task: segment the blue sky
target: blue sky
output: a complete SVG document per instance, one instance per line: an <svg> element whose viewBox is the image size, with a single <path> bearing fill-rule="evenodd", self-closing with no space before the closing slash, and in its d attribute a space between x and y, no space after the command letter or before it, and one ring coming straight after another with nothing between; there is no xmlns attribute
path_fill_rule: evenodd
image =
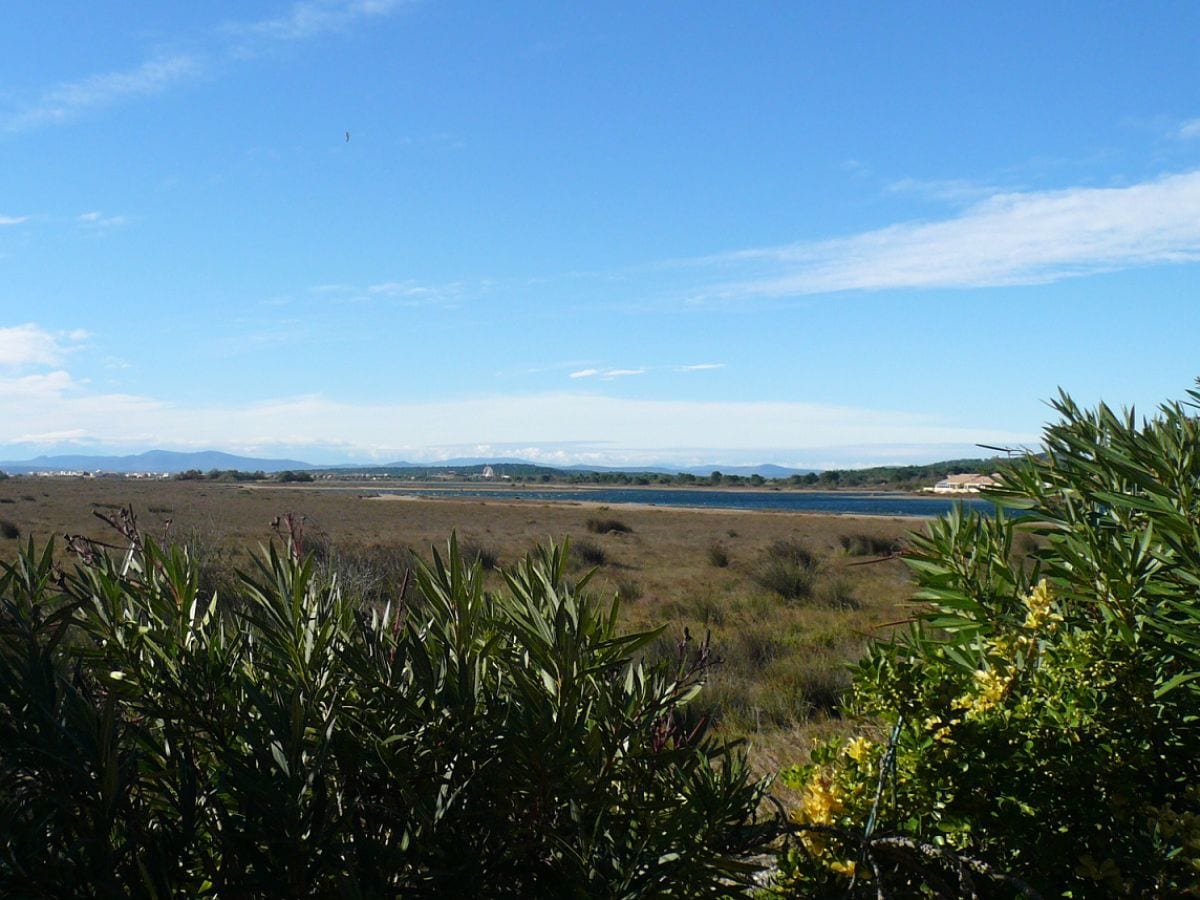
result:
<svg viewBox="0 0 1200 900"><path fill-rule="evenodd" d="M515 455L552 463L778 463L822 468L976 455L975 443L1034 445L1059 385L1083 402L1148 407L1183 395L1200 370L1200 3L470 4L437 0L315 0L200 4L53 2L0 8L0 459L55 452L212 448L325 462Z"/></svg>

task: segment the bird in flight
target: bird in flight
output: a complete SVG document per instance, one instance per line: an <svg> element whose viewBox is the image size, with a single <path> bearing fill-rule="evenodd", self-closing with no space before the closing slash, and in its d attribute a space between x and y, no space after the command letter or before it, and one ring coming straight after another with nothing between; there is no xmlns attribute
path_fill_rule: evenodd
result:
<svg viewBox="0 0 1200 900"><path fill-rule="evenodd" d="M349 143L350 137L350 132L346 130L345 135L345 141Z"/></svg>

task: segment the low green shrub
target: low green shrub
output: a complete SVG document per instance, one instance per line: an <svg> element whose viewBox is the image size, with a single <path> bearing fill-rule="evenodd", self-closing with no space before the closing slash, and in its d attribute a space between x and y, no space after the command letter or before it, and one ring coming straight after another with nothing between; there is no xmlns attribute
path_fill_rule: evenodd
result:
<svg viewBox="0 0 1200 900"><path fill-rule="evenodd" d="M710 564L715 567L722 568L728 567L730 563L730 558L727 550L723 545L718 542L714 542L708 547L707 554Z"/></svg>
<svg viewBox="0 0 1200 900"><path fill-rule="evenodd" d="M83 561L67 575L55 567L53 547L27 550L0 570L0 896L211 897L574 896L687 897L741 894L749 887L759 853L776 828L755 818L763 793L737 748L714 737L689 705L708 676L708 646L685 640L670 659L637 661L660 632L620 633L617 602L601 604L567 578L563 547L543 547L505 574L503 591L486 592L480 564L469 565L452 537L447 554L414 568L414 591L404 602L371 609L345 593L314 557L270 545L230 598L203 592L198 567L185 546L157 546L125 515L115 521L129 540L129 551L114 557L80 538L71 542Z"/></svg>
<svg viewBox="0 0 1200 900"><path fill-rule="evenodd" d="M0 521L0 537L11 540L19 539L21 533L19 526L10 520L5 519Z"/></svg>

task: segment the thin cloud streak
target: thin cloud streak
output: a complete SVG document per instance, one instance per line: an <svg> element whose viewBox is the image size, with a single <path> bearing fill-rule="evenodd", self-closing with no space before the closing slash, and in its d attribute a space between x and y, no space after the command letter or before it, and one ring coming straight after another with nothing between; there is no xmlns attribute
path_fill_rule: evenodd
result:
<svg viewBox="0 0 1200 900"><path fill-rule="evenodd" d="M846 238L745 251L699 260L697 264L744 270L745 276L700 289L693 296L699 302L854 291L932 288L968 288L1043 283L1132 267L1200 260L1200 173L1198 169L1120 188L1075 188L1053 191L998 194L967 208L961 215L943 221L903 223Z"/></svg>
<svg viewBox="0 0 1200 900"><path fill-rule="evenodd" d="M131 70L92 75L76 81L62 83L46 90L26 106L0 120L0 129L11 134L63 123L87 112L112 105L127 98L157 94L180 82L191 80L204 71L205 65L200 58L190 55L177 55L152 59Z"/></svg>
<svg viewBox="0 0 1200 900"><path fill-rule="evenodd" d="M889 194L908 195L956 204L963 204L973 201L978 201L997 194L996 186L976 183L961 179L938 179L928 180L905 178L889 183L884 187L884 191Z"/></svg>
<svg viewBox="0 0 1200 900"><path fill-rule="evenodd" d="M284 15L249 23L230 23L224 30L239 37L276 42L290 42L308 40L326 33L346 28L360 20L387 15L407 4L406 0L353 0L338 2L326 0L295 3ZM244 44L237 49L244 49Z"/></svg>
<svg viewBox="0 0 1200 900"><path fill-rule="evenodd" d="M572 379L595 378L602 380L612 380L616 378L638 376L646 373L647 368L615 368L603 369L589 368L570 373L568 377Z"/></svg>
<svg viewBox="0 0 1200 900"><path fill-rule="evenodd" d="M0 112L0 133L16 134L65 123L86 114L130 99L160 94L179 84L192 82L234 60L255 57L272 45L315 39L324 34L346 29L363 20L385 16L408 4L406 0L311 0L294 4L285 15L251 22L229 23L219 30L215 41L210 38L208 47L195 52L155 56L130 69L91 75L52 86L8 112Z"/></svg>

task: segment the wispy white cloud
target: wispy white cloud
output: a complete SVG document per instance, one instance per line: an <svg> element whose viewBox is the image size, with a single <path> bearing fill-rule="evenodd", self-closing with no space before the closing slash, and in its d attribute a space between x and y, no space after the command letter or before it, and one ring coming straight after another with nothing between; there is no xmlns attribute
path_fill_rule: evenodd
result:
<svg viewBox="0 0 1200 900"><path fill-rule="evenodd" d="M118 227L125 224L127 220L125 216L117 215L106 215L99 211L91 211L76 216L76 221L84 227L95 230L105 230Z"/></svg>
<svg viewBox="0 0 1200 900"><path fill-rule="evenodd" d="M0 129L11 134L65 122L85 113L112 105L128 98L158 94L176 84L196 77L204 68L204 61L196 56L184 54L152 58L129 70L97 74L52 86L9 113L0 117Z"/></svg>
<svg viewBox="0 0 1200 900"><path fill-rule="evenodd" d="M408 4L408 0L308 0L294 4L282 15L258 20L227 23L209 35L187 36L198 48L190 52L155 55L130 68L95 74L49 86L0 113L0 132L13 134L68 122L78 117L135 98L155 95L218 71L234 59L255 56L276 45L315 39L325 34L347 29L365 20L380 18Z"/></svg>
<svg viewBox="0 0 1200 900"><path fill-rule="evenodd" d="M1196 118L1185 122L1180 126L1177 133L1178 137L1189 140L1200 138L1200 118Z"/></svg>
<svg viewBox="0 0 1200 900"><path fill-rule="evenodd" d="M995 195L999 192L995 186L962 179L924 179L904 178L892 182L884 186L885 193L907 195L956 204L975 202Z"/></svg>
<svg viewBox="0 0 1200 900"><path fill-rule="evenodd" d="M389 281L368 286L366 293L371 297L384 298L405 305L447 304L455 302L463 295L465 287L462 283L432 284L423 284L410 280L406 281Z"/></svg>
<svg viewBox="0 0 1200 900"><path fill-rule="evenodd" d="M59 365L76 345L90 337L86 331L53 332L48 331L33 323L27 323L18 326L0 327L0 366L12 369Z"/></svg>
<svg viewBox="0 0 1200 900"><path fill-rule="evenodd" d="M23 400L41 402L60 398L65 392L76 387L76 383L66 371L58 370L50 372L33 374L7 378L0 377L0 400Z"/></svg>
<svg viewBox="0 0 1200 900"><path fill-rule="evenodd" d="M13 443L19 444L52 445L75 444L90 437L81 429L67 429L69 430L23 434L14 439Z"/></svg>
<svg viewBox="0 0 1200 900"><path fill-rule="evenodd" d="M408 4L408 0L311 0L295 3L282 15L252 22L228 23L223 30L239 39L238 50L252 49L247 47L246 39L275 42L287 42L308 40L329 32L345 29L363 20L387 15Z"/></svg>
<svg viewBox="0 0 1200 900"><path fill-rule="evenodd" d="M636 376L646 374L647 368L610 368L604 369L588 368L569 373L569 378L573 379L596 378L603 380L610 380L618 378Z"/></svg>
<svg viewBox="0 0 1200 900"><path fill-rule="evenodd" d="M689 373L721 369L727 366L723 363L702 363L700 364L655 367L649 366L644 366L633 368L603 368L589 367L568 373L568 378L575 379L595 378L602 380L609 380L617 378L643 375L651 371L660 371L667 370L679 373Z"/></svg>
<svg viewBox="0 0 1200 900"><path fill-rule="evenodd" d="M900 224L839 239L749 250L696 262L721 269L727 280L694 292L697 301L790 296L844 291L919 288L979 287L1043 283L1095 273L1147 265L1200 260L1200 174L1200 170L1168 175L1124 187L1104 188L1079 187L1053 191L996 194L948 219Z"/></svg>
<svg viewBox="0 0 1200 900"><path fill-rule="evenodd" d="M0 215L0 226L8 226L20 224L28 220L28 216L14 216Z"/></svg>
<svg viewBox="0 0 1200 900"><path fill-rule="evenodd" d="M423 283L411 279L407 280L390 280L362 286L349 283L328 283L313 285L307 288L307 293L315 297L326 298L332 302L344 304L383 302L402 307L436 306L455 307L465 299L487 291L491 285L487 281L474 282Z"/></svg>

